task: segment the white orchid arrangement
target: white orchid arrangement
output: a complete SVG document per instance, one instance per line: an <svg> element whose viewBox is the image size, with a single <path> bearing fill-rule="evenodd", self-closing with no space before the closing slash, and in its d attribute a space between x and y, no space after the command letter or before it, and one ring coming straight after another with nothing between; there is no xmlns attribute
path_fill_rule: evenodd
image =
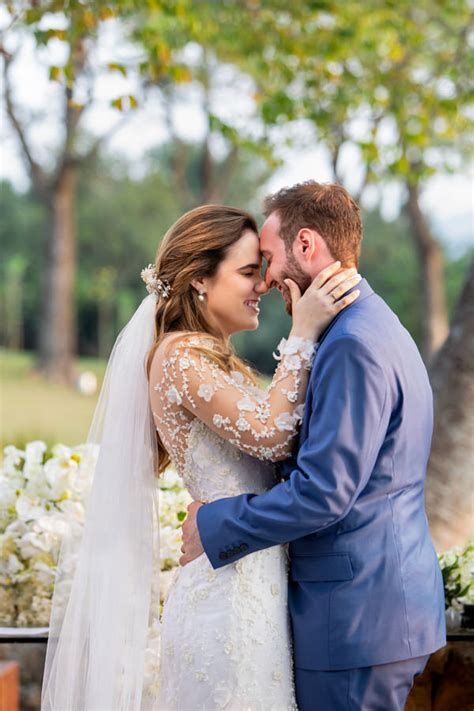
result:
<svg viewBox="0 0 474 711"><path fill-rule="evenodd" d="M0 470L0 626L35 627L48 626L57 563L63 535L71 523L80 529L84 524L86 507L98 453L97 445L81 445L71 448L58 444L50 452L43 441L34 441L27 444L23 451L13 446L5 447L3 464ZM181 541L181 524L186 514L186 508L191 500L174 471L170 468L160 480L160 569L171 572L179 563Z"/></svg>
<svg viewBox="0 0 474 711"><path fill-rule="evenodd" d="M474 604L474 538L468 542L464 548L459 547L455 547L445 552L439 556L439 561L443 577L446 603L446 608L451 609L458 612L462 610L464 604Z"/></svg>
<svg viewBox="0 0 474 711"><path fill-rule="evenodd" d="M180 478L174 469L170 467L164 472L159 481L160 491L159 501L160 509L160 565L161 571L167 571L176 568L181 555L181 526L186 516L188 506L193 499L184 488Z"/></svg>
<svg viewBox="0 0 474 711"><path fill-rule="evenodd" d="M34 441L27 444L24 450L11 446L5 447L3 464L0 470L0 626L35 627L48 626L49 621L56 568L63 534L72 523L79 528L84 525L87 501L99 448L94 445L82 445L72 448L59 444L49 451L43 441ZM181 554L181 526L191 499L174 470L170 467L159 480L160 494L160 567L163 590L168 585ZM459 612L464 604L474 604L474 539L463 548L453 548L439 556L445 589L446 607Z"/></svg>

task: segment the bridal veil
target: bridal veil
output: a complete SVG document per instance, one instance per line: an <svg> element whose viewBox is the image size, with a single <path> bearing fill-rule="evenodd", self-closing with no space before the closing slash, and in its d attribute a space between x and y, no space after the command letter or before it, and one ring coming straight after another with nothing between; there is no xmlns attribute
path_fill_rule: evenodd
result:
<svg viewBox="0 0 474 711"><path fill-rule="evenodd" d="M145 359L154 337L154 316L157 296L151 293L143 301L118 337L109 360L101 392L87 442L99 445L98 458L88 502L84 527L72 524L62 543L54 593L42 693L42 710L82 711L105 710L136 711L147 707L143 694L147 642L151 610L156 608L156 600L151 599L158 592L159 556L156 562L159 540L157 485L155 473L157 458L156 436L149 401Z"/></svg>

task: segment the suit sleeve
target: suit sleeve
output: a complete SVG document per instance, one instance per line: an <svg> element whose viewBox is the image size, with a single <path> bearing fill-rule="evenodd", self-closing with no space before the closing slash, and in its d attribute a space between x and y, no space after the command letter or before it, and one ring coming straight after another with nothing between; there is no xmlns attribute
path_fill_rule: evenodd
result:
<svg viewBox="0 0 474 711"><path fill-rule="evenodd" d="M218 568L255 551L294 540L331 526L346 516L356 499L367 483L384 440L390 417L387 393L387 384L381 368L365 345L348 335L333 341L320 351L312 378L313 402L307 437L297 455L296 466L287 480L261 495L246 494L209 503L199 509L197 522L204 549L213 567Z"/></svg>

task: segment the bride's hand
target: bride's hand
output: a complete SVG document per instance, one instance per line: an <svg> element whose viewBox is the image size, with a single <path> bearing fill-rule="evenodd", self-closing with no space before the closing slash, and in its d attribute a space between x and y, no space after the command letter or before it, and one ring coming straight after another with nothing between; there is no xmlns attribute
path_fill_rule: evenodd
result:
<svg viewBox="0 0 474 711"><path fill-rule="evenodd" d="M338 313L356 300L360 294L360 290L355 290L349 294L346 293L359 283L362 277L358 274L356 268L349 268L341 269L340 262L334 262L318 274L303 295L295 282L289 278L284 281L288 288L291 295L293 324L290 334L310 339L316 340Z"/></svg>

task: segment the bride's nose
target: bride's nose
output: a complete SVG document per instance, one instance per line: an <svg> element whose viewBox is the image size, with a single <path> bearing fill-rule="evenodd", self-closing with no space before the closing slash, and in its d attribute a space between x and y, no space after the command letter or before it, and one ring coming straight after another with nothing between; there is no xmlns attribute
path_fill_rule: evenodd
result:
<svg viewBox="0 0 474 711"><path fill-rule="evenodd" d="M263 295L267 293L269 289L264 279L262 279L254 286L255 290L258 294Z"/></svg>

